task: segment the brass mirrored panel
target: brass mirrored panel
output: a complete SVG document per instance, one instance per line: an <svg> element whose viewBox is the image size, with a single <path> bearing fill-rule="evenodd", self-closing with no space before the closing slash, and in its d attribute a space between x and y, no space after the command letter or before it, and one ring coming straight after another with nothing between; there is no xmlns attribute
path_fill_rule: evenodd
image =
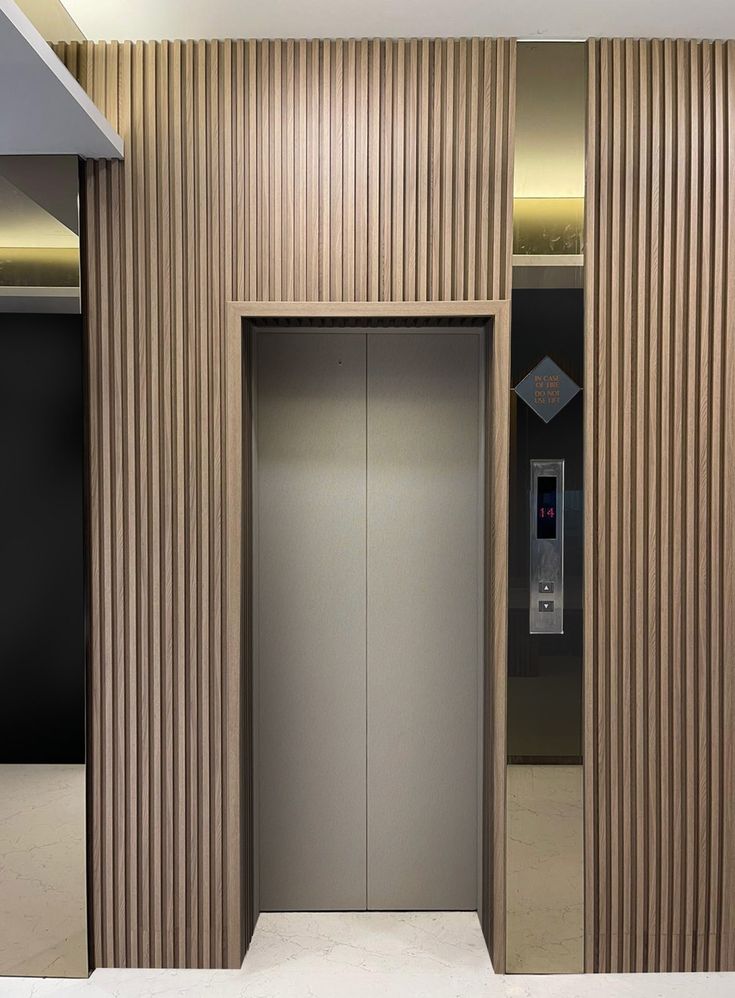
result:
<svg viewBox="0 0 735 998"><path fill-rule="evenodd" d="M582 508L583 346L582 238L584 209L585 49L582 43L526 43L518 45L511 375L511 435L507 756L507 928L506 967L509 973L581 973L584 965L584 889L582 741L582 618L583 512Z"/></svg>
<svg viewBox="0 0 735 998"><path fill-rule="evenodd" d="M0 161L0 444L4 480L0 494L0 828L0 975L72 977L88 973L86 861L84 483L83 353L79 293L78 161L73 157L3 157Z"/></svg>

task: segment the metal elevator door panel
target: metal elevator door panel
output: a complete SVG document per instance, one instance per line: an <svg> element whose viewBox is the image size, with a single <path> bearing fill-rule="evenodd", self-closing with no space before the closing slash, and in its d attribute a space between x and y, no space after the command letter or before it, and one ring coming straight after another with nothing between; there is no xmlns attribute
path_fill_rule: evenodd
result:
<svg viewBox="0 0 735 998"><path fill-rule="evenodd" d="M422 909L476 909L478 885L478 782L481 610L480 335L467 332L352 331L258 332L256 347L255 492L256 746L259 910Z"/></svg>
<svg viewBox="0 0 735 998"><path fill-rule="evenodd" d="M368 345L368 561L367 667L368 683L368 907L372 909L475 909L477 905L479 699L481 619L480 594L482 493L480 475L480 337L469 332L419 333L371 334Z"/></svg>
<svg viewBox="0 0 735 998"><path fill-rule="evenodd" d="M258 729L256 733L259 830L259 893L261 910L328 910L366 908L366 738L365 734L366 492L365 336L345 333L275 332L259 334L257 344L256 477L256 588Z"/></svg>

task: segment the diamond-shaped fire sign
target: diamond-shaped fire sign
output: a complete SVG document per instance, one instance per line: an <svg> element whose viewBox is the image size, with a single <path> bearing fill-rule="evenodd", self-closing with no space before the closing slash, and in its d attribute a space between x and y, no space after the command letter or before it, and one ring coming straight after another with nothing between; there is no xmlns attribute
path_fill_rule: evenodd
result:
<svg viewBox="0 0 735 998"><path fill-rule="evenodd" d="M515 388L517 395L542 419L547 423L580 391L580 387L547 355L523 379Z"/></svg>

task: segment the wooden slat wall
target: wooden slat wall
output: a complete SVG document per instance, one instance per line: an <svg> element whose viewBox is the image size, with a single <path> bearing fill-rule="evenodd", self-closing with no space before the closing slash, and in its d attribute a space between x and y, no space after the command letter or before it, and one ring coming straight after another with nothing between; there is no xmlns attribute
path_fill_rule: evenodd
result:
<svg viewBox="0 0 735 998"><path fill-rule="evenodd" d="M510 286L515 43L503 39L388 41L255 41L68 44L57 50L126 141L124 163L87 163L84 197L85 308L89 355L91 590L91 910L95 964L120 966L237 966L241 959L240 838L231 818L240 811L240 722L231 712L241 693L236 669L229 668L222 623L228 598L222 569L227 542L223 518L224 333L228 300L350 301L504 299Z"/></svg>
<svg viewBox="0 0 735 998"><path fill-rule="evenodd" d="M735 969L734 907L735 887L735 707L735 558L735 43L606 40L589 42L588 145L586 247L586 611L585 662L586 964L594 971Z"/></svg>

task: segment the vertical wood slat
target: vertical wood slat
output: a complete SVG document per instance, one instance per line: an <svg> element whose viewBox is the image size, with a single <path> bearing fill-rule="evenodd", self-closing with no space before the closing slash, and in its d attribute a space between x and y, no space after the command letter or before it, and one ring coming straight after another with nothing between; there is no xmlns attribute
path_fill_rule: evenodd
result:
<svg viewBox="0 0 735 998"><path fill-rule="evenodd" d="M735 969L735 945L731 898L735 882L734 757L735 565L733 561L735 424L735 182L732 159L735 128L735 42L595 40L588 43L588 119L586 252L585 547L585 714L586 968L591 971L677 971Z"/></svg>
<svg viewBox="0 0 735 998"><path fill-rule="evenodd" d="M90 398L91 717L89 758L92 955L97 966L237 966L252 929L252 912L241 913L241 812L252 808L239 699L251 696L222 625L241 593L228 586L223 436L235 409L225 346L226 306L229 299L361 301L505 299L510 291L515 42L491 39L420 41L69 43L56 49L126 141L123 163L87 163L85 187L85 288Z"/></svg>

